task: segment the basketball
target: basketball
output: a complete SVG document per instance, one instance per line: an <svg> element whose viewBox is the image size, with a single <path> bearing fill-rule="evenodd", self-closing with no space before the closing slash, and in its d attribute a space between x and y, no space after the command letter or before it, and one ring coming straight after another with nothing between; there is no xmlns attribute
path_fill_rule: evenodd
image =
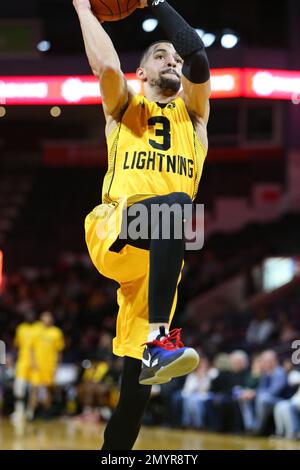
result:
<svg viewBox="0 0 300 470"><path fill-rule="evenodd" d="M138 8L140 1L138 0L90 0L93 12L97 18L101 21L117 21L122 19L130 15L134 11Z"/></svg>

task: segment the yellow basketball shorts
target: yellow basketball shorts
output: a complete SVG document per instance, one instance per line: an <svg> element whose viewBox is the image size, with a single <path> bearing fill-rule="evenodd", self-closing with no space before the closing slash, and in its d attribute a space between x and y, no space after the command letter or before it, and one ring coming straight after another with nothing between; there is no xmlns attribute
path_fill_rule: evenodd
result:
<svg viewBox="0 0 300 470"><path fill-rule="evenodd" d="M32 386L37 387L48 386L52 386L54 383L55 374L56 368L54 367L44 367L41 365L36 368L37 369L32 370L30 378L30 382Z"/></svg>
<svg viewBox="0 0 300 470"><path fill-rule="evenodd" d="M147 340L149 331L148 310L149 257L149 251L126 245L118 254L109 250L111 246L119 236L121 230L122 214L126 203L121 201L120 203L102 204L96 207L85 219L85 230L87 247L93 264L102 275L118 282L120 286L117 292L117 300L119 308L116 329L116 336L113 341L113 353L121 357L126 356L138 359L142 359L143 345ZM176 292L170 314L169 324L172 320L177 302L177 290Z"/></svg>
<svg viewBox="0 0 300 470"><path fill-rule="evenodd" d="M30 361L26 361L22 360L21 361L17 361L16 366L15 378L18 379L22 380L26 382L30 382L31 376L32 371Z"/></svg>

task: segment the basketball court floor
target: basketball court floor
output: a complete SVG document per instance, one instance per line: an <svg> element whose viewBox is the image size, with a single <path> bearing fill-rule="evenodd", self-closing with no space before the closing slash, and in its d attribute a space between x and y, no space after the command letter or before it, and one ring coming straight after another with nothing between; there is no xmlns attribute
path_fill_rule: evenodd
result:
<svg viewBox="0 0 300 470"><path fill-rule="evenodd" d="M23 428L15 427L7 420L1 419L0 424L0 450L98 450L101 446L104 426L92 423L84 423L76 419L63 419L47 422L37 422L26 424ZM184 430L171 430L164 428L155 428L150 427L142 429L135 447L136 450L300 450L300 441L293 441L271 438L252 438L240 436L224 435Z"/></svg>

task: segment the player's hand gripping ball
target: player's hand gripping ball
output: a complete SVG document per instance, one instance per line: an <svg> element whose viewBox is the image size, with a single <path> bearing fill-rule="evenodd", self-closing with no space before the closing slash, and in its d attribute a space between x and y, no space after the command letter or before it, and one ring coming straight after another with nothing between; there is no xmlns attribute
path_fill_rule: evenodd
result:
<svg viewBox="0 0 300 470"><path fill-rule="evenodd" d="M117 21L122 19L128 16L132 13L138 8L143 8L147 6L147 0L90 0L92 10L95 15L101 22L106 21Z"/></svg>

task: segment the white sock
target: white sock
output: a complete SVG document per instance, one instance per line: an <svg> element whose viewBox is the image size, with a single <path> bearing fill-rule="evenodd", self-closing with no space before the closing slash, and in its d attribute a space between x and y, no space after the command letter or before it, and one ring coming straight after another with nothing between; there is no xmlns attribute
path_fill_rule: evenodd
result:
<svg viewBox="0 0 300 470"><path fill-rule="evenodd" d="M148 342L152 342L153 341L161 334L159 328L155 330L150 333L149 332L148 338ZM169 330L165 328L165 330L166 336L169 332Z"/></svg>
<svg viewBox="0 0 300 470"><path fill-rule="evenodd" d="M20 400L18 398L15 404L15 410L17 414L19 414L23 415L25 411L25 408L23 400Z"/></svg>

